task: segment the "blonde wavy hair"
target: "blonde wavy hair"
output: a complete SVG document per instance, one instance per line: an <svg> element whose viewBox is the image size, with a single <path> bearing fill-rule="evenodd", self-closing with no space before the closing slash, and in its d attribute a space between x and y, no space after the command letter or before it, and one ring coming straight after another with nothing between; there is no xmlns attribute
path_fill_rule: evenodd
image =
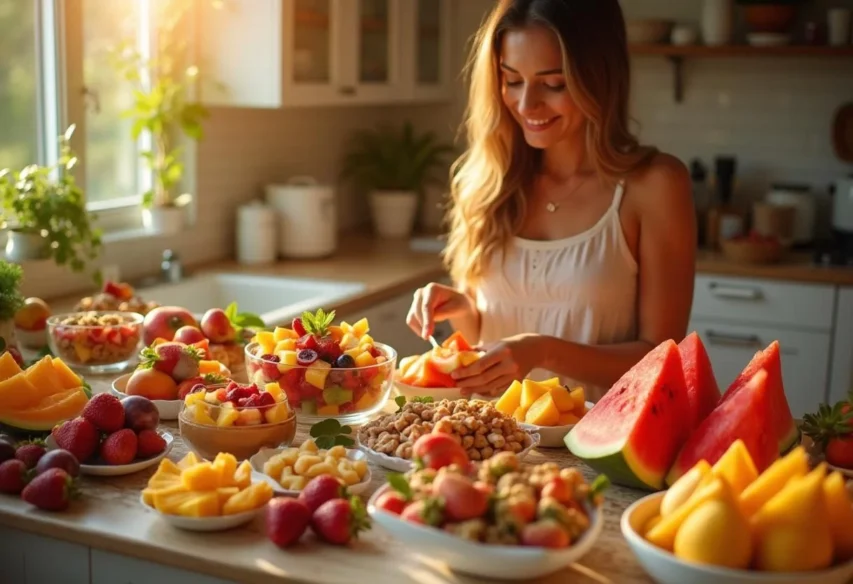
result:
<svg viewBox="0 0 853 584"><path fill-rule="evenodd" d="M523 224L526 209L524 193L538 170L541 152L527 145L520 128L503 104L499 56L502 37L506 31L530 25L546 26L554 32L561 43L567 87L573 100L587 120L586 146L596 173L604 180L617 180L649 160L656 150L639 144L629 129L629 104L630 70L623 15L618 0L501 0L487 17L476 35L465 70L470 79L469 98L463 128L467 138L467 150L451 167L451 199L448 214L449 236L443 259L455 284L468 288L475 286L491 261Z"/></svg>

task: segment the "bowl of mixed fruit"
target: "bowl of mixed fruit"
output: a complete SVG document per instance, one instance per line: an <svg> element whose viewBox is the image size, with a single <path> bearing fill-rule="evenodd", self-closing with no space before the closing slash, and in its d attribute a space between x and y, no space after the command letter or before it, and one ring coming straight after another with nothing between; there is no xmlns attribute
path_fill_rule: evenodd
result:
<svg viewBox="0 0 853 584"><path fill-rule="evenodd" d="M51 352L60 358L75 370L86 373L99 374L123 371L135 361L140 343L143 317L139 313L112 311L90 311L55 315L47 318L48 342Z"/></svg>
<svg viewBox="0 0 853 584"><path fill-rule="evenodd" d="M183 408L178 417L180 434L190 448L203 458L212 458L221 452L233 454L238 460L246 460L264 447L273 448L290 445L296 433L296 416L279 384L274 382L262 386L231 382L212 387L200 384L184 398Z"/></svg>
<svg viewBox="0 0 853 584"><path fill-rule="evenodd" d="M299 412L299 423L312 424L327 418L335 418L346 424L361 424L385 406L392 388L397 352L389 346L375 342L368 333L369 325L365 318L353 324L343 322L333 326L334 310L328 314L319 309L315 314L306 312L299 318L294 319L291 328L278 327L273 331L260 331L245 349L247 370L250 381L262 385L276 381L284 391L292 407Z"/></svg>

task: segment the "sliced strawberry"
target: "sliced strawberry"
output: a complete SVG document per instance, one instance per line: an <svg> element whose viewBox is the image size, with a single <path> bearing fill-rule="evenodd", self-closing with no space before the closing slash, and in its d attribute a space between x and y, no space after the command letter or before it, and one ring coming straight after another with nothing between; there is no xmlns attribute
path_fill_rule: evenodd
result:
<svg viewBox="0 0 853 584"><path fill-rule="evenodd" d="M355 411L355 403L351 401L339 405L339 412L343 414L344 413L351 413Z"/></svg>
<svg viewBox="0 0 853 584"><path fill-rule="evenodd" d="M270 394L266 392L262 392L259 394L260 406L270 406L275 404L275 398Z"/></svg>
<svg viewBox="0 0 853 584"><path fill-rule="evenodd" d="M244 393L248 396L255 395L259 395L260 391L258 387L255 383L250 384L252 385L244 386L243 389Z"/></svg>
<svg viewBox="0 0 853 584"><path fill-rule="evenodd" d="M343 354L343 352L338 343L331 338L325 338L318 341L318 352L324 360L333 364L337 358Z"/></svg>
<svg viewBox="0 0 853 584"><path fill-rule="evenodd" d="M307 334L307 333L303 324L301 318L298 317L293 319L292 324L292 328L297 335L301 337Z"/></svg>
<svg viewBox="0 0 853 584"><path fill-rule="evenodd" d="M316 350L318 347L318 342L315 336L307 334L302 336L298 339L296 344L298 349L307 349Z"/></svg>

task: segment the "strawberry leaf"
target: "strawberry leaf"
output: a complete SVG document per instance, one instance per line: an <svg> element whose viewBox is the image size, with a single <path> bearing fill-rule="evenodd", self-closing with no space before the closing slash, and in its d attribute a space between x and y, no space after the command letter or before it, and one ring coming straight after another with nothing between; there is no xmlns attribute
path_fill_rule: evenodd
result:
<svg viewBox="0 0 853 584"><path fill-rule="evenodd" d="M413 492L409 483L403 474L399 473L388 473L386 477L388 483L392 488L403 496L407 502L412 500L413 496Z"/></svg>

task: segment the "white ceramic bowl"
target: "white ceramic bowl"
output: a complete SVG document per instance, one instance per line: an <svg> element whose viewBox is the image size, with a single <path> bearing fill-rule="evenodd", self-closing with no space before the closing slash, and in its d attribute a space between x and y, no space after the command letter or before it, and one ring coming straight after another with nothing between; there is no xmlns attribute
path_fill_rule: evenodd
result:
<svg viewBox="0 0 853 584"><path fill-rule="evenodd" d="M159 414L161 420L176 420L182 408L183 400L178 399L176 400L149 400L157 407ZM122 399L129 396L124 391L130 378L133 373L128 373L117 378L113 381L111 389L112 393L120 399Z"/></svg>
<svg viewBox="0 0 853 584"><path fill-rule="evenodd" d="M442 387L436 388L424 388L403 383L395 379L394 384L394 388L397 394L406 397L408 401L416 397L431 397L436 401L443 399L455 400L464 398L459 388L446 388ZM496 401L500 396L483 396L475 393L470 399L477 399L487 401Z"/></svg>
<svg viewBox="0 0 853 584"><path fill-rule="evenodd" d="M260 476L261 480L270 484L273 488L276 494L297 497L302 491L298 490L285 489L281 485L275 478L264 473L264 464L275 455L286 449L280 448L261 448L258 453L248 459L254 471ZM368 465L368 470L363 480L356 484L347 486L347 491L353 495L360 495L369 487L372 478L370 469ZM354 449L346 449L347 459L352 461L363 460L367 458L366 453L360 450Z"/></svg>
<svg viewBox="0 0 853 584"><path fill-rule="evenodd" d="M554 448L565 448L564 436L576 425L574 424L555 426L542 426L520 422L518 426L529 432L538 433L541 437L539 447ZM585 405L588 411L594 406L593 402L586 401Z"/></svg>
<svg viewBox="0 0 853 584"><path fill-rule="evenodd" d="M645 496L628 507L623 514L621 520L621 531L638 560L648 574L656 581L663 584L845 584L853 575L853 560L828 569L809 572L794 572L786 573L731 569L687 562L678 558L673 554L652 544L640 535L640 529L658 512L664 491Z"/></svg>
<svg viewBox="0 0 853 584"><path fill-rule="evenodd" d="M385 485L376 491L368 502L368 512L375 522L417 553L433 560L438 559L444 562L451 570L485 578L504 580L526 580L538 578L561 570L578 561L590 550L601 533L604 521L599 508L587 507L591 520L590 527L580 540L568 548L554 550L546 548L487 544L465 540L433 527L420 525L405 521L393 514L378 509L375 504L379 496L391 487Z"/></svg>
<svg viewBox="0 0 853 584"><path fill-rule="evenodd" d="M166 447L163 452L153 457L140 460L136 460L129 464L123 465L95 464L80 464L80 470L81 474L96 476L121 476L135 473L158 464L170 452L175 438L168 432L159 429L158 432L164 439L166 443ZM49 435L45 441L48 450L60 449L52 435Z"/></svg>
<svg viewBox="0 0 853 584"><path fill-rule="evenodd" d="M411 460L392 456L378 452L363 445L357 437L356 442L359 449L365 453L369 462L395 472L407 472L413 468L413 464ZM541 436L537 433L528 432L531 438L531 444L516 455L521 461L529 452L540 444Z"/></svg>
<svg viewBox="0 0 853 584"><path fill-rule="evenodd" d="M157 515L168 523L177 528L199 532L211 532L222 531L238 527L248 523L254 519L265 507L265 505L253 510L237 514L225 515L210 517L188 517L177 515L173 515L162 513L155 508L147 504L140 495L140 502L144 507ZM253 482L257 481L253 477Z"/></svg>

